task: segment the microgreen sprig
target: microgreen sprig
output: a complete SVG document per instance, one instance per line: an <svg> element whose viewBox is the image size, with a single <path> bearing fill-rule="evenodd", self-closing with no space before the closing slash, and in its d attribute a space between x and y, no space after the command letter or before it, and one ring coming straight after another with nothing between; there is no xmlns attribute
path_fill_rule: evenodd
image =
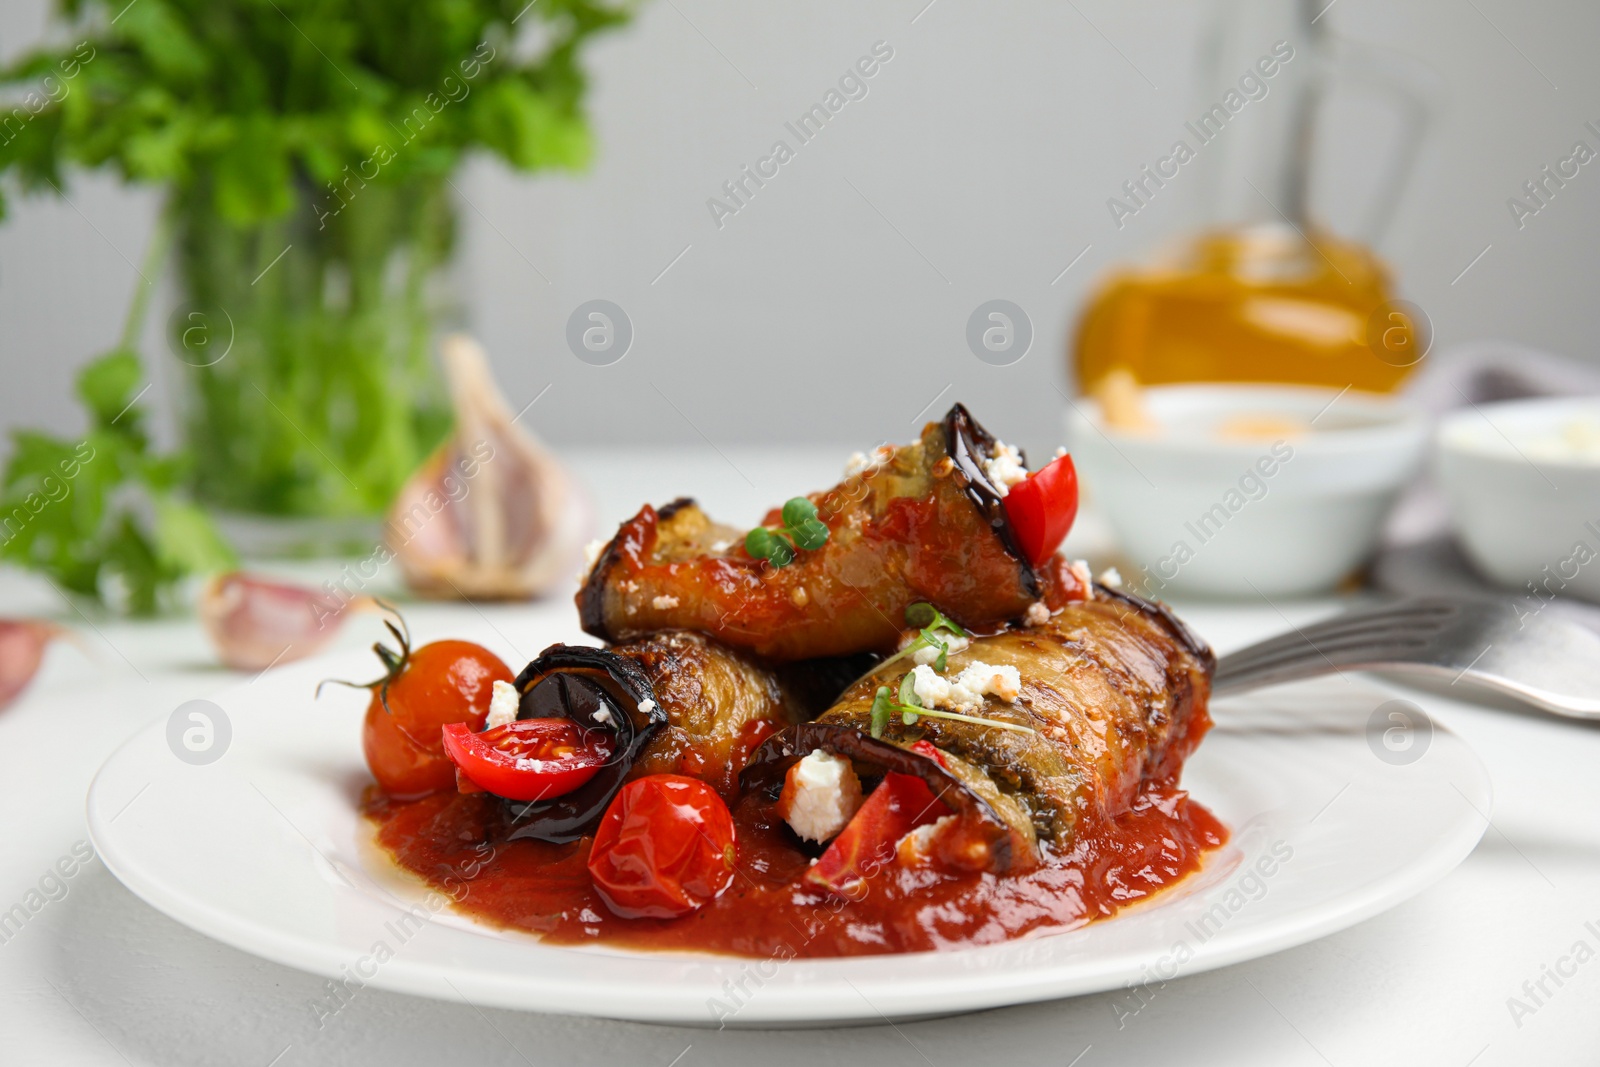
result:
<svg viewBox="0 0 1600 1067"><path fill-rule="evenodd" d="M911 726L924 717L966 722L1022 733L1035 733L1031 727L978 716L925 708L913 688L913 675L909 673L902 678L897 700L888 686L880 686L876 691L871 711L871 735L880 738L892 719L898 714L903 725Z"/></svg>
<svg viewBox="0 0 1600 1067"><path fill-rule="evenodd" d="M818 516L816 505L804 497L794 497L784 504L781 515L783 525L776 529L759 526L749 531L745 539L745 549L752 558L768 560L774 567L780 568L794 562L797 550L813 550L821 548L828 540L830 531Z"/></svg>
<svg viewBox="0 0 1600 1067"><path fill-rule="evenodd" d="M926 602L917 602L908 606L905 612L905 619L908 625L921 628L918 636L908 645L879 664L878 668L913 655L923 648L939 648L939 654L933 665L936 671L942 672L946 669L948 655L951 650L946 635L964 638L968 636L963 628Z"/></svg>

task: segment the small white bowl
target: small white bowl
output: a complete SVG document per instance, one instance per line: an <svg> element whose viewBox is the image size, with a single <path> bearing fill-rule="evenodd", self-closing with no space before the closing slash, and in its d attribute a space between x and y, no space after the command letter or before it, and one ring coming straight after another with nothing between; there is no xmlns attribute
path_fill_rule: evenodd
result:
<svg viewBox="0 0 1600 1067"><path fill-rule="evenodd" d="M1454 413L1441 423L1435 443L1438 477L1449 505L1456 535L1469 559L1482 574L1499 584L1546 598L1563 593L1600 602L1600 448L1591 440L1588 448L1563 447L1562 432L1585 426L1591 434L1600 433L1600 397L1535 399L1482 405Z"/></svg>
<svg viewBox="0 0 1600 1067"><path fill-rule="evenodd" d="M1426 444L1427 425L1422 413L1392 398L1355 392L1292 386L1233 384L1152 387L1144 392L1147 409L1162 429L1153 435L1105 428L1092 401L1077 401L1067 415L1067 432L1076 464L1122 547L1143 573L1124 576L1148 594L1238 597L1307 595L1331 589L1371 554L1396 495L1418 470ZM1219 427L1249 416L1292 420L1308 427L1299 436L1244 441L1218 437Z"/></svg>

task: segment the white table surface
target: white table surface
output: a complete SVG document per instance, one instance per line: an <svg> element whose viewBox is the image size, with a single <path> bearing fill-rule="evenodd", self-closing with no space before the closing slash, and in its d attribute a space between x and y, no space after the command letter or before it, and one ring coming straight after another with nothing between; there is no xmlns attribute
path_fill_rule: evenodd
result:
<svg viewBox="0 0 1600 1067"><path fill-rule="evenodd" d="M839 1063L1091 1066L1122 1063L1547 1065L1600 1063L1600 935L1600 862L1600 729L1409 692L1440 723L1464 736L1489 767L1497 794L1492 822L1477 850L1451 875L1410 902L1353 928L1289 952L1170 983L1119 1029L1113 993L890 1027L779 1032L709 1031L477 1009L367 989L319 1031L311 1006L322 994L323 979L260 960L202 937L146 906L92 860L0 948L0 1065L183 1065L438 1064L618 1064L678 1067ZM0 576L0 615L43 614L76 625L88 651L55 645L35 686L0 716L0 912L19 902L86 835L82 800L95 769L127 735L182 703L238 683L242 677L219 669L191 617L135 623L77 616L47 585L11 572ZM602 523L614 522L642 501L693 492L718 515L749 522L778 494L754 488L824 485L834 479L843 450L583 452L572 461L593 490ZM1185 617L1222 652L1333 610L1326 603L1180 606ZM1583 940L1590 952L1532 1013L1515 1019L1507 1003ZM411 604L406 609L415 630L435 635L480 611L472 606ZM481 608L492 621L535 610L572 618L565 598L538 605ZM304 564L292 570L317 581L335 574L338 564ZM352 647L372 641L371 629L352 623L340 640ZM1095 552L1092 524L1073 536L1082 552Z"/></svg>

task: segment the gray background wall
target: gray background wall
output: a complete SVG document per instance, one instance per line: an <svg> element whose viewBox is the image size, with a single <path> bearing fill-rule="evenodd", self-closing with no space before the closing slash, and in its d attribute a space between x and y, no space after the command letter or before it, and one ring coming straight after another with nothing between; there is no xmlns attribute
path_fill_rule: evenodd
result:
<svg viewBox="0 0 1600 1067"><path fill-rule="evenodd" d="M648 0L635 26L594 48L592 108L600 158L588 175L516 177L485 161L464 175L462 293L513 401L554 386L529 417L555 443L871 441L906 436L933 399L964 398L1007 437L1041 449L1057 444L1066 341L1086 287L1105 266L1145 254L1196 217L1190 195L1163 196L1117 231L1104 202L1138 167L1164 153L1211 88L1197 87L1196 47L1205 6L1164 0L934 0L844 0L791 4L706 0ZM1600 5L1550 0L1337 0L1324 16L1338 34L1410 54L1433 71L1446 104L1384 250L1396 265L1404 294L1431 313L1440 344L1497 336L1592 360L1596 270L1600 260L1600 166L1588 167L1519 233L1504 201L1581 137L1600 148L1584 121L1600 121ZM153 194L82 174L69 187L70 200L19 201L0 232L0 429L35 423L70 431L79 420L67 391L75 368L115 338L153 222ZM705 203L881 39L895 56L819 137L719 230ZM1036 325L1032 351L1012 367L986 367L966 350L964 324L977 304L998 296L1021 304ZM637 328L632 351L610 368L580 364L562 340L569 312L595 296L621 303ZM46 0L10 0L0 8L0 54L13 55L46 33ZM1329 163L1324 186L1334 204L1373 171L1375 147L1358 132ZM155 315L145 340L159 403L170 410L173 368ZM1203 153L1192 168L1219 165Z"/></svg>

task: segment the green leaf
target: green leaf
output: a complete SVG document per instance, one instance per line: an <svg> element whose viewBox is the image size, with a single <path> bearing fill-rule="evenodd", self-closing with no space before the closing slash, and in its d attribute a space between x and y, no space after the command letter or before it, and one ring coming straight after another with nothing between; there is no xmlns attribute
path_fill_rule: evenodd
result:
<svg viewBox="0 0 1600 1067"><path fill-rule="evenodd" d="M756 527L747 533L745 543L746 552L753 558L769 560L775 567L780 568L792 563L795 557L795 551L791 543L781 534L763 527Z"/></svg>
<svg viewBox="0 0 1600 1067"><path fill-rule="evenodd" d="M201 510L171 494L183 466L183 456L154 455L138 426L142 418L135 388L144 377L138 360L131 353L115 351L91 363L79 376L78 389L91 414L91 430L79 441L26 431L14 432L12 453L0 482L0 557L43 574L68 593L98 600L110 594L117 605L134 615L154 613L168 590L185 575L232 565L233 555Z"/></svg>
<svg viewBox="0 0 1600 1067"><path fill-rule="evenodd" d="M899 700L901 704L916 707L922 707L922 700L916 693L914 687L914 672L908 672L902 679L899 688Z"/></svg>
<svg viewBox="0 0 1600 1067"><path fill-rule="evenodd" d="M966 631L958 624L944 615L927 602L915 602L906 608L904 616L908 625L922 630L925 638L931 643L937 643L933 637L940 629L945 630L957 636L967 636Z"/></svg>
<svg viewBox="0 0 1600 1067"><path fill-rule="evenodd" d="M893 712L890 690L887 686L880 686L876 691L871 711L871 735L875 738L881 738Z"/></svg>
<svg viewBox="0 0 1600 1067"><path fill-rule="evenodd" d="M265 114L248 116L237 121L231 141L217 157L213 169L217 208L224 219L239 225L248 225L286 214L293 205L289 162L279 138L279 130Z"/></svg>
<svg viewBox="0 0 1600 1067"><path fill-rule="evenodd" d="M588 164L591 147L586 127L580 118L565 112L554 102L520 81L503 80L486 87L474 113L477 134L484 144L518 169L533 170L542 167L578 168Z"/></svg>
<svg viewBox="0 0 1600 1067"><path fill-rule="evenodd" d="M208 69L208 54L191 33L182 16L173 11L173 6L160 0L141 0L125 9L117 19L119 34L137 50L155 73L175 81L197 81Z"/></svg>
<svg viewBox="0 0 1600 1067"><path fill-rule="evenodd" d="M155 546L157 555L163 565L183 574L204 574L230 569L237 565L237 557L218 532L208 516L194 504L176 499L165 493L152 498L156 514Z"/></svg>
<svg viewBox="0 0 1600 1067"><path fill-rule="evenodd" d="M809 520L816 520L818 512L816 507L808 498L801 496L797 496L787 501L783 506L781 513L782 521L785 526L793 528L801 525Z"/></svg>
<svg viewBox="0 0 1600 1067"><path fill-rule="evenodd" d="M118 349L93 361L81 371L77 380L77 392L90 411L95 423L100 426L109 426L122 415L130 404L143 374L142 365L134 353Z"/></svg>
<svg viewBox="0 0 1600 1067"><path fill-rule="evenodd" d="M798 525L790 527L790 532L797 547L807 550L814 550L819 549L825 545L829 538L829 529L820 519L812 518L804 521Z"/></svg>

